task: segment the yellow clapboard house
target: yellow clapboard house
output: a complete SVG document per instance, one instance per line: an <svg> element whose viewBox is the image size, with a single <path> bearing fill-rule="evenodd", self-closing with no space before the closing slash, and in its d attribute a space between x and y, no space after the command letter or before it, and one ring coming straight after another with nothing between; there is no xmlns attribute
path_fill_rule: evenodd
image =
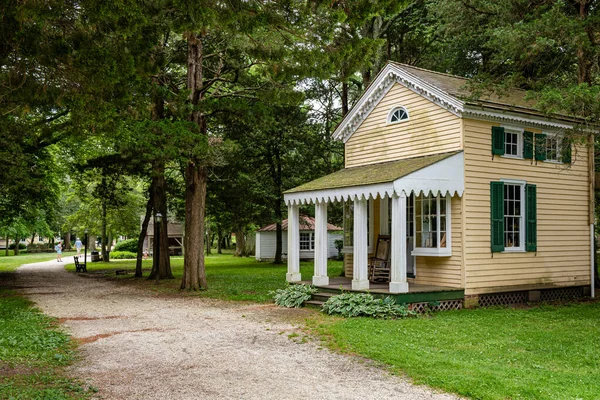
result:
<svg viewBox="0 0 600 400"><path fill-rule="evenodd" d="M573 141L573 129L580 131L581 121L564 115L549 116L537 111L522 91L512 90L501 97L495 94L472 99L467 79L389 62L336 129L334 137L345 142L345 169L287 191L284 199L288 207L288 282L303 282L299 272L298 221L300 205L310 204L315 206L315 270L311 282L325 291L350 290L396 295L399 302L421 303L437 300L441 308L458 308L464 305L504 304L594 294L592 282L594 197L592 149L583 140ZM327 207L328 203L342 203L344 207L344 240L345 278L330 278L327 274Z"/></svg>

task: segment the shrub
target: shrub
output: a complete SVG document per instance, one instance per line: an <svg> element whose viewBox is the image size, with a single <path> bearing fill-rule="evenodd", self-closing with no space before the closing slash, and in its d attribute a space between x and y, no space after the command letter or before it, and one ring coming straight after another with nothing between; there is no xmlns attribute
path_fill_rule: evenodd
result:
<svg viewBox="0 0 600 400"><path fill-rule="evenodd" d="M368 293L343 293L340 295L334 296L328 299L323 305L322 310L330 315L340 315L346 317L357 317L362 316L385 319L404 318L415 314L415 312L408 309L407 305L397 305L393 297L388 297L381 299L377 299Z"/></svg>
<svg viewBox="0 0 600 400"><path fill-rule="evenodd" d="M110 253L110 258L115 259L136 259L138 253L126 251L113 251L111 252Z"/></svg>
<svg viewBox="0 0 600 400"><path fill-rule="evenodd" d="M18 243L20 244L18 245L20 250L23 250L27 248L28 247L24 244L22 243ZM13 243L9 245L9 249L14 250L15 248L15 243Z"/></svg>
<svg viewBox="0 0 600 400"><path fill-rule="evenodd" d="M115 245L113 251L128 252L138 253L137 252L138 240L134 238L130 239L128 239L120 242ZM113 257L111 252L111 257Z"/></svg>
<svg viewBox="0 0 600 400"><path fill-rule="evenodd" d="M289 285L284 289L278 289L268 294L274 295L275 303L280 306L291 308L297 308L301 307L304 301L310 300L313 294L317 292L317 290L314 286L302 284L298 285Z"/></svg>
<svg viewBox="0 0 600 400"><path fill-rule="evenodd" d="M337 260L342 261L344 258L342 252L342 248L343 250L344 243L343 239L339 239L334 241L334 244L338 252L337 259Z"/></svg>

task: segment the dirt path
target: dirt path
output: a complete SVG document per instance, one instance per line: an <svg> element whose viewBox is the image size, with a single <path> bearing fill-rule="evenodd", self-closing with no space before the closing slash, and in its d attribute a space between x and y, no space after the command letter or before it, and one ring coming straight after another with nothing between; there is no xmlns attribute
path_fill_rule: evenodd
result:
<svg viewBox="0 0 600 400"><path fill-rule="evenodd" d="M73 367L74 374L89 378L90 383L99 389L98 398L109 399L386 399L455 399L451 395L433 393L430 389L415 386L398 377L392 376L353 357L339 355L321 348L314 342L298 343L287 336L298 331L281 316L286 313L272 305L250 305L190 298L165 298L96 278L81 277L63 270L63 264L54 261L23 266L18 271L16 285L47 314L58 318L74 337L80 341L83 360Z"/></svg>

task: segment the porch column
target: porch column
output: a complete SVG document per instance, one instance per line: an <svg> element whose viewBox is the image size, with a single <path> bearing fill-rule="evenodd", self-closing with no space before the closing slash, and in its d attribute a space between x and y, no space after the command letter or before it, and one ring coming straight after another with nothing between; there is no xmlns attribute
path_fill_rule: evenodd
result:
<svg viewBox="0 0 600 400"><path fill-rule="evenodd" d="M399 196L394 194L392 198L392 216L391 249L391 270L389 288L390 293L406 293L409 291L407 279L407 263L406 244L407 240L406 223L407 208L406 204L406 194L402 191Z"/></svg>
<svg viewBox="0 0 600 400"><path fill-rule="evenodd" d="M353 265L353 271L352 290L364 290L369 289L368 272L368 247L367 232L368 228L367 223L367 199L354 198L354 216Z"/></svg>
<svg viewBox="0 0 600 400"><path fill-rule="evenodd" d="M289 204L288 207L288 254L287 259L288 267L288 271L286 275L286 280L289 282L294 282L301 281L301 276L299 268L299 205Z"/></svg>
<svg viewBox="0 0 600 400"><path fill-rule="evenodd" d="M316 202L315 209L315 239L314 268L313 285L318 286L322 286L329 285L329 279L327 273L327 202Z"/></svg>

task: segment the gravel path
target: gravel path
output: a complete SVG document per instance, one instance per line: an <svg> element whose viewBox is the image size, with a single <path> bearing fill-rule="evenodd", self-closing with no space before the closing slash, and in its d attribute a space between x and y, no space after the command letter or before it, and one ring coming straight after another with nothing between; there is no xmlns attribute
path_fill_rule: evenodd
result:
<svg viewBox="0 0 600 400"><path fill-rule="evenodd" d="M16 285L47 314L58 318L73 336L80 341L83 359L72 367L73 373L88 378L90 383L99 389L97 398L106 399L409 399L457 399L451 395L435 393L427 388L416 386L401 378L387 373L358 358L336 354L321 348L313 341L302 342L288 338L289 333L303 333L289 323L289 311L270 305L252 305L193 298L162 297L102 279L78 276L63 270L63 264L53 261L22 266L18 271ZM65 257L65 262L72 262L72 257Z"/></svg>

